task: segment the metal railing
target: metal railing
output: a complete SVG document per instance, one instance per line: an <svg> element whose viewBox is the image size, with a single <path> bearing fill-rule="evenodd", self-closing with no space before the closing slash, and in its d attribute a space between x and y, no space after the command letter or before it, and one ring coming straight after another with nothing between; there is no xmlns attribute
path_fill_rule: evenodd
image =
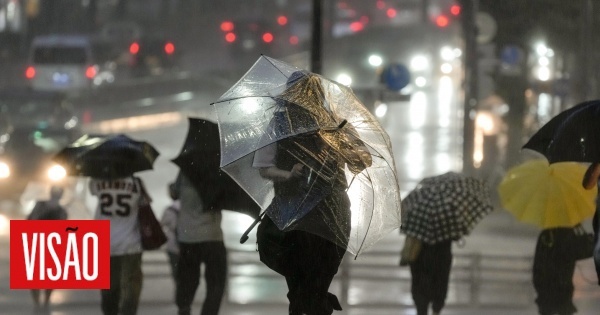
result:
<svg viewBox="0 0 600 315"><path fill-rule="evenodd" d="M535 294L531 280L532 256L493 255L476 253L455 252L452 266L448 296L446 303L447 307L467 307L471 308L486 307L526 308L532 306ZM347 255L332 283L331 292L337 295L345 309L353 308L370 309L389 309L413 307L412 299L410 295L410 268L399 266L399 253L392 251L371 251L354 260L351 255ZM284 278L266 267L258 258L258 253L253 251L229 249L228 254L229 271L228 276L229 290L225 303L251 305L280 305L288 303L285 294L287 290ZM161 255L144 258L144 264L149 267L145 274L146 279L169 276L166 259ZM264 295L252 294L254 298L240 300L236 290L241 278L246 285L245 291L262 291L267 287L271 287Z"/></svg>

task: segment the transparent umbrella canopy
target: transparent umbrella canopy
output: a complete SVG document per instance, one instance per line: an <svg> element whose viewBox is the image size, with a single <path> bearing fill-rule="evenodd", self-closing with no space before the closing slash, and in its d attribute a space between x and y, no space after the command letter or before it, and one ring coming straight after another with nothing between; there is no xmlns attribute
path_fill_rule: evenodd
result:
<svg viewBox="0 0 600 315"><path fill-rule="evenodd" d="M398 180L389 137L377 120L362 104L348 87L272 58L261 56L245 75L213 104L216 110L221 142L221 168L235 180L266 212L282 231L303 230L329 240L357 255L369 248L389 232L400 227L400 197ZM260 150L269 150L277 145L296 161L304 166L305 174L296 184L301 195L286 199L286 204L278 212L270 210L269 205L276 200L275 186L271 180L261 177L259 167L253 166L256 152ZM342 187L344 192L342 198L332 198L332 193ZM339 210L347 198L350 203L348 211ZM327 203L326 207L316 206L321 202Z"/></svg>

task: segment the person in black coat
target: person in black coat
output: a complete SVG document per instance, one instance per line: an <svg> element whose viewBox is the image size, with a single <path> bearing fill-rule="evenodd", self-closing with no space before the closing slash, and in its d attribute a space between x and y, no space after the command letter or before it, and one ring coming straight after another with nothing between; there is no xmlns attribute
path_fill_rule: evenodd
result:
<svg viewBox="0 0 600 315"><path fill-rule="evenodd" d="M260 257L265 264L285 277L288 288L289 315L329 315L335 310L341 310L341 306L336 296L327 291L343 259L349 234L350 202L345 190L345 179L342 172L337 174L338 179L333 181L334 185L327 187L318 179L311 186L317 193L309 199L320 198L306 203L317 202L308 213L289 231L280 231L268 214L264 216L258 228L257 237ZM297 143L301 142L307 146L317 138L311 137L301 140L296 137L288 141L284 140L278 143L275 158L275 166L261 168L261 176L275 181L275 197L267 210L273 209L280 214L295 211L298 204L294 200L304 197L303 184L306 180L307 167L288 155L286 150L282 149L289 142ZM320 226L323 232L328 231L340 237L341 244L337 244L320 236L302 229L302 225L308 224L313 227ZM333 224L329 227L326 222L337 221L348 221L341 225L347 227L347 231L334 231L337 225Z"/></svg>
<svg viewBox="0 0 600 315"><path fill-rule="evenodd" d="M257 231L258 248L261 260L269 267L285 277L288 288L289 315L329 315L342 308L336 296L327 291L345 254L350 234L350 201L346 191L348 187L344 169L345 165L356 175L372 164L370 153L351 125L345 122L339 128L346 128L338 133L340 142L333 148L319 132L294 132L304 128L315 127L319 120L329 118L316 116L318 111L325 111L322 98L324 94L318 77L298 71L288 79L288 97L293 98L307 98L314 101L314 111L295 104L288 99L279 102L271 124L271 133L293 135L256 151L252 166L259 169L260 176L273 182L275 196L266 211ZM291 222L284 232L274 222Z"/></svg>
<svg viewBox="0 0 600 315"><path fill-rule="evenodd" d="M582 227L579 225L573 228L552 228L542 230L538 238L535 251L533 270L533 282L537 295L536 302L540 315L572 315L578 311L572 301L574 289L573 280L574 271L577 260L591 257L593 249L593 236L585 232Z"/></svg>
<svg viewBox="0 0 600 315"><path fill-rule="evenodd" d="M434 315L439 315L445 304L448 289L450 272L453 258L452 251L452 240L445 241L433 244L421 243L418 253L414 261L406 262L410 265L411 277L411 292L418 315L427 315L430 304ZM405 265L402 261L400 265Z"/></svg>
<svg viewBox="0 0 600 315"><path fill-rule="evenodd" d="M593 225L594 243L595 245L593 249L592 255L594 259L595 266L598 283L600 285L600 217L599 213L600 209L600 196L596 200L596 209L593 218ZM583 187L588 190L593 189L597 189L599 194L600 194L600 163L596 162L590 165L584 176L582 183Z"/></svg>

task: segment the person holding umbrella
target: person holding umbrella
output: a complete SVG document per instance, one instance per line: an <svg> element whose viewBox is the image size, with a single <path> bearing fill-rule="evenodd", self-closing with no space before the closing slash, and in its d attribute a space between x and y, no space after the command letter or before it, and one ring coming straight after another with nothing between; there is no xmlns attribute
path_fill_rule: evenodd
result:
<svg viewBox="0 0 600 315"><path fill-rule="evenodd" d="M208 198L203 198L208 191L199 191L188 176L179 171L174 188L174 193L179 196L180 204L179 217L177 221L176 231L180 252L179 264L176 277L176 302L179 315L191 315L191 307L200 282L201 265L205 264L204 275L206 282L206 296L202 306L201 315L215 315L219 313L221 302L225 292L227 273L227 254L224 242L223 232L221 226L222 216L221 209L214 209L212 205L207 202Z"/></svg>
<svg viewBox="0 0 600 315"><path fill-rule="evenodd" d="M215 102L211 103L216 110L220 143L220 169L236 182L269 216L281 231L302 230L319 236L344 248L352 254L358 256L379 241L387 234L400 226L400 188L390 138L377 119L362 103L349 87L314 73L309 72L282 61L262 55L240 79ZM274 145L276 154L280 142L289 139L288 152L295 155L294 159L303 164L306 183L313 183L317 179L326 185L303 185L305 196L301 195L287 203L296 205L286 208L298 211L281 211L284 207L269 207L275 195L275 182L260 175L260 167L253 166L256 152ZM343 173L347 181L345 191L351 202L350 213L351 221L326 217L316 217L317 224L304 219L312 210L320 198L329 194L327 190L337 186L338 173ZM292 139L319 138L312 146L316 151ZM255 221L240 239L241 243L247 239L247 235L259 221ZM369 160L368 167L361 163L361 157ZM297 109L284 104L293 104ZM284 108L291 114L286 116ZM364 150L358 150L361 145Z"/></svg>
<svg viewBox="0 0 600 315"><path fill-rule="evenodd" d="M587 189L593 189L598 182L600 155L600 126L598 122L600 118L600 100L588 100L575 105L563 111L551 119L534 134L522 148L536 151L542 154L552 163L568 161L574 162L591 163L584 179L583 186ZM597 208L593 220L596 246L593 253L597 274L598 282L600 285L600 244L599 239L600 229L598 210Z"/></svg>
<svg viewBox="0 0 600 315"><path fill-rule="evenodd" d="M143 277L142 270L142 250L138 213L139 208L142 203L151 201L148 196L143 193L145 189L139 177L129 176L124 178L112 179L92 178L89 183L90 193L99 199L94 218L98 220L110 220L110 278L111 288L106 290L101 290L101 307L104 315L114 315L121 314L136 315L142 288Z"/></svg>
<svg viewBox="0 0 600 315"><path fill-rule="evenodd" d="M100 220L110 220L110 289L101 290L101 308L104 315L133 315L137 313L143 280L142 267L142 244L139 218L140 208L149 204L152 200L147 193L142 180L135 173L153 168L153 164L160 153L148 142L135 140L123 134L113 135L87 135L83 136L57 153L52 159L65 167L68 175L92 177L89 183L89 192L99 199L93 218Z"/></svg>
<svg viewBox="0 0 600 315"><path fill-rule="evenodd" d="M600 197L596 197L596 204L594 214L592 220L593 231L594 237L594 245L593 255L596 272L598 283L600 286ZM584 178L582 182L582 186L587 190L596 189L599 195L600 193L600 163L596 162L591 164L584 175Z"/></svg>
<svg viewBox="0 0 600 315"><path fill-rule="evenodd" d="M248 234L258 223L257 239L260 261L287 278L290 314L330 314L341 306L336 297L328 293L328 289L346 251L358 256L400 225L400 191L390 138L377 120L347 86L273 58L262 55L245 75L214 103L218 121L220 144L220 168L240 186L264 211L245 232L240 239L242 243L248 238Z"/></svg>
<svg viewBox="0 0 600 315"><path fill-rule="evenodd" d="M572 315L578 311L572 301L574 290L573 278L576 262L582 259L591 258L593 250L593 236L585 231L580 224L574 227L556 227L543 229L538 236L535 251L533 269L533 281L537 296L535 300L540 315Z"/></svg>
<svg viewBox="0 0 600 315"><path fill-rule="evenodd" d="M218 314L225 290L227 273L227 255L221 225L222 216L221 211L225 209L245 214L257 218L261 209L232 179L219 169L220 152L219 131L217 123L199 118L188 117L189 126L187 135L179 155L171 161L179 167L180 171L173 187L173 193L178 196L180 208L175 232L180 250L179 263L177 270L176 293L176 303L180 314L190 314L196 291L200 283L201 265L205 266L206 294L200 314L212 315Z"/></svg>
<svg viewBox="0 0 600 315"><path fill-rule="evenodd" d="M406 234L406 240L401 257L400 265L410 265L411 275L411 292L418 315L427 315L430 305L434 315L439 315L445 305L453 256L452 251L452 242L460 240L469 233L482 218L493 210L492 202L486 187L477 179L453 172L449 172L444 174L425 178L402 200L403 221L400 232Z"/></svg>
<svg viewBox="0 0 600 315"><path fill-rule="evenodd" d="M577 310L572 300L574 291L573 276L577 260L592 257L593 247L593 237L582 228L581 223L593 215L596 191L583 189L581 182L587 167L582 164L573 162L558 162L550 164L546 159L533 159L511 168L507 173L498 187L503 207L521 221L535 225L541 228L536 245L532 272L533 284L537 294L535 301L540 315L573 315Z"/></svg>
<svg viewBox="0 0 600 315"><path fill-rule="evenodd" d="M336 296L328 292L329 287L345 254L347 241L350 231L350 201L346 192L348 186L343 168L346 163L358 174L371 164L370 154L357 137L353 138L355 146L342 154L335 153L319 133L313 133L290 137L267 146L255 153L253 166L258 168L261 176L274 182L275 196L266 211L267 215L262 220L257 233L258 245L262 261L285 277L288 286L289 314L332 314L333 310L342 310L341 306ZM294 124L314 124L325 117L315 117L314 113L293 103L290 99L297 97L313 98L316 103L323 100L323 91L318 77L300 71L291 75L287 83L287 100L281 100L272 122L272 128L294 129ZM324 232L332 228L325 223L331 220L344 221L348 229L341 233L337 244L324 238L301 229L292 229L285 232L281 231L274 221L281 221L286 213L307 212L304 216L291 225L298 225L303 221L319 226ZM319 108L323 108L325 104L316 104Z"/></svg>
<svg viewBox="0 0 600 315"><path fill-rule="evenodd" d="M433 244L422 243L414 259L410 262L406 261L400 265L409 264L411 273L411 292L417 311L417 315L427 315L430 304L434 315L439 315L444 306L447 295L451 267L453 259L452 250L452 240L447 240ZM407 246L411 241L415 243L415 239L407 238Z"/></svg>

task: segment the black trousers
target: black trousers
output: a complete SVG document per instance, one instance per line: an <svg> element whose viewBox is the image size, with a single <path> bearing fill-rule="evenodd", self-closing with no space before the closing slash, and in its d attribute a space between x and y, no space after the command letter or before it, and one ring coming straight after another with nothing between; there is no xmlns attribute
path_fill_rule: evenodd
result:
<svg viewBox="0 0 600 315"><path fill-rule="evenodd" d="M225 246L222 241L210 241L212 242L192 243L179 243L180 249L179 267L177 272L176 302L178 309L178 315L187 315L191 313L191 307L198 287L200 283L201 271L201 264L205 264L206 295L200 315L217 315L220 309L221 303L225 291L227 276L227 255Z"/></svg>
<svg viewBox="0 0 600 315"><path fill-rule="evenodd" d="M294 315L306 314L311 315L331 315L334 310L342 310L336 296L328 292L331 283L345 254L346 250L318 236L302 231L291 231L286 233L286 239L294 246L291 270L285 277L288 288L289 314Z"/></svg>
<svg viewBox="0 0 600 315"><path fill-rule="evenodd" d="M417 315L427 315L430 303L433 311L438 313L444 307L448 288L450 271L452 262L451 241L441 243L432 245L423 244L420 252L416 260L410 265L411 273L411 292L417 311Z"/></svg>
<svg viewBox="0 0 600 315"><path fill-rule="evenodd" d="M105 290L101 290L101 308L104 315L136 315L137 311L143 283L142 264L142 253L137 254L133 254L114 256L110 256L110 280L111 284L110 289Z"/></svg>

